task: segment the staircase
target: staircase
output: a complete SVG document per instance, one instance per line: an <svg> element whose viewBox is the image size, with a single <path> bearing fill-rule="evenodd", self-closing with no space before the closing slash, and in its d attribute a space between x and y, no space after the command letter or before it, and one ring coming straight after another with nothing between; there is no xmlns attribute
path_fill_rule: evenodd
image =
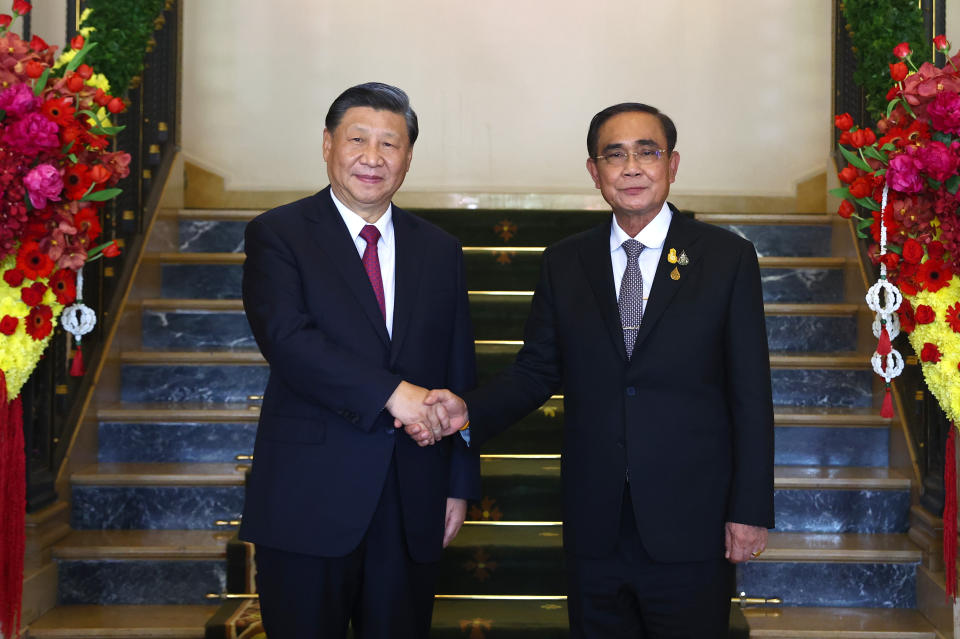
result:
<svg viewBox="0 0 960 639"><path fill-rule="evenodd" d="M59 606L30 626L30 637L204 637L203 625L217 609L204 595L227 590L226 550L242 506L244 473L253 444L260 397L268 370L254 343L239 302L244 225L255 211L185 210L157 222L147 259L158 274L123 318L135 336L122 351L121 401L99 413L99 463L72 475L72 532L53 550L59 571ZM937 637L931 625L917 611L917 570L922 554L907 536L912 479L890 466L891 424L876 409L876 382L868 365L869 337L862 334L857 305L847 303L847 261L830 255L831 222L827 215L703 215L697 219L729 227L756 244L762 269L776 411L776 528L761 559L738 568L738 589L751 597L781 597L784 607L745 609L752 637ZM483 500L470 506L467 523L443 559L435 617L436 638L567 637L560 521L559 460L563 399L557 396L483 449ZM464 244L481 381L503 368L518 349L543 246L608 218L602 212L427 210L418 213L460 237Z"/></svg>

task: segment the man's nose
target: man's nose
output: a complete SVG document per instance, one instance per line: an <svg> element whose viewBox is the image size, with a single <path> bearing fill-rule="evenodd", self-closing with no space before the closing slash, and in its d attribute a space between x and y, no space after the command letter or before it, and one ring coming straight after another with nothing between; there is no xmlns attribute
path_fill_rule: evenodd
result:
<svg viewBox="0 0 960 639"><path fill-rule="evenodd" d="M365 144L362 150L360 159L363 164L371 166L379 166L383 161L382 155L380 154L379 145L371 141L372 142Z"/></svg>
<svg viewBox="0 0 960 639"><path fill-rule="evenodd" d="M645 172L645 167L639 162L639 154L635 153L628 153L626 164L624 166L624 174L631 176L638 175Z"/></svg>

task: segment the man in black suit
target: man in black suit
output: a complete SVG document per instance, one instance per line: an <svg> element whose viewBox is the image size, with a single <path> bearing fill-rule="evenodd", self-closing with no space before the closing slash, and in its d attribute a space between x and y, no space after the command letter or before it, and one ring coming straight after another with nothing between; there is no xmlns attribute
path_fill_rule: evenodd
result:
<svg viewBox="0 0 960 639"><path fill-rule="evenodd" d="M467 499L479 496L479 460L460 437L445 439L438 448L422 448L395 431L393 419L438 426L437 409L423 405L429 387L469 390L475 382L474 350L460 244L454 237L390 203L408 171L419 127L405 92L388 85L369 83L348 89L335 100L326 117L322 148L331 186L312 196L265 212L247 225L243 286L244 308L259 347L270 366L239 537L255 544L258 588L265 627L271 639L343 638L351 622L356 639L428 636L438 561L465 518Z"/></svg>
<svg viewBox="0 0 960 639"><path fill-rule="evenodd" d="M433 391L427 401L443 404L451 419L443 435L468 423L474 448L539 406L553 393L562 390L565 402L562 484L571 630L572 637L684 637L700 639L726 636L734 574L733 565L762 553L773 518L773 418L771 384L758 259L751 243L725 230L688 219L665 201L679 165L675 127L670 118L649 105L626 103L607 108L594 117L589 129L587 170L613 211L612 221L552 245L545 252L521 351L512 366L493 382L459 398L448 391ZM434 430L413 424L406 430L423 445L433 442Z"/></svg>

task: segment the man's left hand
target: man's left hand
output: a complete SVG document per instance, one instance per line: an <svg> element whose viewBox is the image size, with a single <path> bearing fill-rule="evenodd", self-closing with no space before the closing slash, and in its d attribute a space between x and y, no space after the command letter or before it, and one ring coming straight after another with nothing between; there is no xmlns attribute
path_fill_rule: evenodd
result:
<svg viewBox="0 0 960 639"><path fill-rule="evenodd" d="M742 563L758 557L766 547L768 532L766 528L731 522L727 522L725 527L726 549L725 557L732 563Z"/></svg>
<svg viewBox="0 0 960 639"><path fill-rule="evenodd" d="M443 541L443 547L446 548L457 535L465 519L467 510L467 502L465 499L453 498L447 498L445 522L445 527Z"/></svg>

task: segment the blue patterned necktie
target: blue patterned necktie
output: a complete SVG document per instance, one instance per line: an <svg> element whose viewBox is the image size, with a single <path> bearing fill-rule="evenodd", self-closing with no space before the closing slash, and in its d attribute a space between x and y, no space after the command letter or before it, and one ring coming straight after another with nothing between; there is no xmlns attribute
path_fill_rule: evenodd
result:
<svg viewBox="0 0 960 639"><path fill-rule="evenodd" d="M621 281L618 303L622 325L628 361L631 357L642 318L643 310L642 302L643 298L643 283L638 261L639 255L645 249L644 245L634 239L629 239L623 242L622 246L627 256L627 265Z"/></svg>

